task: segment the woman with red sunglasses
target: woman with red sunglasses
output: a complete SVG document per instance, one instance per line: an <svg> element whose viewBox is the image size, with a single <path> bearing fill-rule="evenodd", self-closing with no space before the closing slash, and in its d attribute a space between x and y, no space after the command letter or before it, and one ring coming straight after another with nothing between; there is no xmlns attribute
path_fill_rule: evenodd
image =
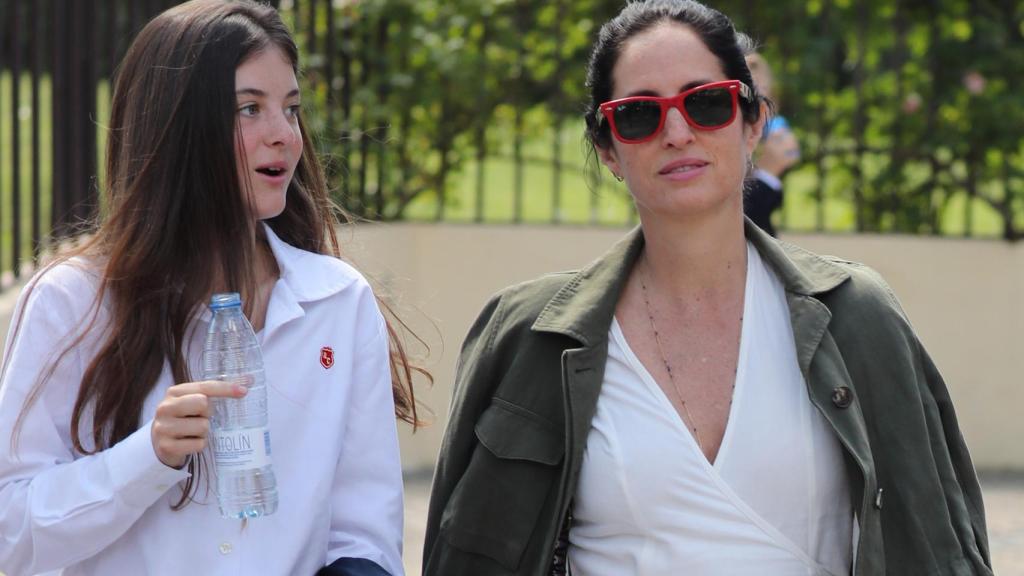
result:
<svg viewBox="0 0 1024 576"><path fill-rule="evenodd" d="M991 574L980 489L944 384L883 279L862 265L816 255L776 241L744 218L742 193L770 106L754 87L744 56L751 44L723 14L691 0L643 0L630 3L600 31L588 72L587 135L602 163L630 189L642 224L602 257L578 273L553 275L505 289L490 301L465 340L429 512L424 562L426 575L604 575L737 574L780 575Z"/></svg>

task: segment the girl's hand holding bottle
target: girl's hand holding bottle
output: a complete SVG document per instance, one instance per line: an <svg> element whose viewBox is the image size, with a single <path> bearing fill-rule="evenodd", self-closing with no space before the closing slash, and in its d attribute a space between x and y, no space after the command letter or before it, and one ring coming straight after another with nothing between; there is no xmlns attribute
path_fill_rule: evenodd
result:
<svg viewBox="0 0 1024 576"><path fill-rule="evenodd" d="M186 464L190 455L200 452L206 447L210 430L211 398L243 398L246 394L248 389L233 382L217 381L200 381L179 384L169 387L165 397L157 407L151 430L151 437L154 450L159 460L169 467L180 468Z"/></svg>

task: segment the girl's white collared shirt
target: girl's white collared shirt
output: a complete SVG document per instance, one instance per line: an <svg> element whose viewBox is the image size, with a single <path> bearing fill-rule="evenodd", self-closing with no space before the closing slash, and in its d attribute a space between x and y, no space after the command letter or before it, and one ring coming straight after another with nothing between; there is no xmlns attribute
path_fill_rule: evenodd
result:
<svg viewBox="0 0 1024 576"><path fill-rule="evenodd" d="M739 575L792 576L836 576L851 572L854 520L841 449L828 424L810 401L798 365L784 288L750 244L739 360L732 406L722 444L714 464L709 463L667 397L628 345L617 322L611 324L606 371L585 452L575 501L569 552L573 574L581 576Z"/></svg>
<svg viewBox="0 0 1024 576"><path fill-rule="evenodd" d="M95 574L311 575L321 566L343 556L372 559L394 575L401 575L402 481L388 359L386 327L367 282L357 271L335 258L309 253L287 245L265 226L281 275L270 298L265 327L258 335L266 364L272 454L280 500L276 514L245 522L220 518L214 494L202 480L196 501L179 511L170 510L188 473L166 467L156 457L150 441L150 422L172 379L168 365L144 403L141 429L111 448L87 457L72 451L69 422L83 371L97 351L108 312L101 306L95 328L71 353L58 357L80 328L90 323L97 278L81 260L60 265L31 281L31 295L21 297L12 324L0 393L0 570L12 576L53 572L66 575ZM25 417L16 454L8 442L29 391L52 362L59 359L54 373ZM198 363L209 317L208 311L193 323L188 357L193 376L200 374ZM82 424L82 439L89 438L90 421Z"/></svg>

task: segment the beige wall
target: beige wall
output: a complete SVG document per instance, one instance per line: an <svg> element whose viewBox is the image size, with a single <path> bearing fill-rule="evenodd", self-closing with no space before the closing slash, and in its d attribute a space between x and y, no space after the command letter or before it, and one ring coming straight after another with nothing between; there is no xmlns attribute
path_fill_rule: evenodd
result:
<svg viewBox="0 0 1024 576"><path fill-rule="evenodd" d="M864 262L879 270L895 289L920 336L945 377L955 401L962 427L978 468L1024 470L1024 417L1019 416L1024 400L1024 243L893 236L787 235L785 239L815 251ZM420 390L421 401L434 411L434 424L412 435L402 426L403 463L408 471L431 468L441 439L459 346L466 331L489 295L502 287L548 272L578 268L601 254L626 232L622 229L529 226L401 224L362 224L341 235L352 260L396 297L402 316L432 347L428 365L437 380L434 388ZM0 292L0 345L6 333L6 321L18 293L16 287Z"/></svg>
<svg viewBox="0 0 1024 576"><path fill-rule="evenodd" d="M864 262L879 270L895 289L918 332L945 377L955 401L963 430L979 468L1024 468L1024 419L1017 414L1024 404L1024 269L1024 244L1010 245L1003 242L891 236L787 235L785 239L815 251ZM443 225L421 224L363 224L343 236L352 260L387 290L401 296L398 303L404 317L432 346L429 365L437 380L434 388L420 393L423 402L433 409L435 424L412 435L403 427L403 462L408 470L431 468L442 435L456 358L463 336L489 295L502 287L546 272L578 268L598 256L626 232L622 229L596 229L575 227Z"/></svg>

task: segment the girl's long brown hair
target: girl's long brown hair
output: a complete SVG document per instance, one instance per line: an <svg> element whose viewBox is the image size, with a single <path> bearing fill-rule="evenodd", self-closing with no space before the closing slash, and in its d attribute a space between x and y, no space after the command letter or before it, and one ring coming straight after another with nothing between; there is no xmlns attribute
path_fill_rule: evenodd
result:
<svg viewBox="0 0 1024 576"><path fill-rule="evenodd" d="M258 223L253 220L235 165L235 70L242 62L271 45L283 50L298 75L298 48L274 8L250 1L195 0L165 11L143 28L126 53L116 76L106 152L105 213L89 239L59 262L79 254L103 266L95 307L109 303L109 334L84 372L71 419L72 442L79 453L92 453L114 445L139 428L143 403L157 383L165 362L169 362L175 384L193 380L187 361L187 329L220 277L250 304L256 287L252 263L259 261ZM314 147L300 118L304 150L288 189L285 211L266 222L283 241L308 251L341 257L335 227L348 218L333 204ZM388 323L393 394L397 418L419 425L412 383L412 372L423 372L409 363L397 331L406 327L382 304ZM188 465L192 474L176 507L186 504L193 493L201 466L193 458ZM13 444L29 406L36 400L52 369L37 382L19 418ZM78 428L91 411L91 450L84 445ZM94 326L90 323L64 353L79 344Z"/></svg>

